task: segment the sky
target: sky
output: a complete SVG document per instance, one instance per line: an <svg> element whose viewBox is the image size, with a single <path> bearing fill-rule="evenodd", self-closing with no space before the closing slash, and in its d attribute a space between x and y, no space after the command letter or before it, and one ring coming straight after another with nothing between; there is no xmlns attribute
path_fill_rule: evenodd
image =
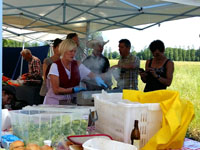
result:
<svg viewBox="0 0 200 150"><path fill-rule="evenodd" d="M131 44L134 48L134 50L138 52L149 46L150 43L154 40L160 39L164 42L165 46L166 47L181 48L188 49L188 47L198 49L200 48L200 17L194 17L196 18L191 18L172 21L165 22L163 23L159 26L157 25L149 28L142 31L137 31L139 30L125 28L121 29L118 29L107 31L102 32L103 37L105 41L108 40L110 41L105 45L105 48L111 48L113 52L114 51L118 51L118 41L121 39L125 38L130 40Z"/></svg>

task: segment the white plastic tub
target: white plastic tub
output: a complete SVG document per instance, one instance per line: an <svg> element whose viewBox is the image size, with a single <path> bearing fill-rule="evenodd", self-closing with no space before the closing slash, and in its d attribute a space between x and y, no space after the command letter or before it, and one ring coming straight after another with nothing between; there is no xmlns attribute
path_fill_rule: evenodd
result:
<svg viewBox="0 0 200 150"><path fill-rule="evenodd" d="M87 111L88 113L86 114L80 111L79 113L77 112L55 112L39 110L18 110L14 111L10 111L12 128L13 130L13 134L20 138L24 140L25 144L29 143L33 143L37 144L41 146L45 143L42 142L45 140L51 140L53 145L57 144L57 143L60 138L64 138L68 136L76 134L79 135L85 135L88 124L88 119L89 111Z"/></svg>
<svg viewBox="0 0 200 150"><path fill-rule="evenodd" d="M2 109L2 122L1 120L2 126L2 131L3 131L10 128L11 126L11 119L10 114L8 110L9 109Z"/></svg>
<svg viewBox="0 0 200 150"><path fill-rule="evenodd" d="M137 148L135 146L128 144L112 140L101 138L94 138L92 139L91 139L85 142L83 145L84 150L137 150Z"/></svg>
<svg viewBox="0 0 200 150"><path fill-rule="evenodd" d="M162 112L158 103L149 103L143 104L139 103L135 103L125 100L122 99L122 93L108 93L102 92L102 94L95 94L93 95L95 103L95 108L97 111L98 115L98 119L95 123L95 125L97 132L110 135L114 140L121 141L127 143L131 143L130 137L132 129L134 128L134 121L137 120L139 121L140 137L140 148L142 148L157 131L161 128L162 120Z"/></svg>

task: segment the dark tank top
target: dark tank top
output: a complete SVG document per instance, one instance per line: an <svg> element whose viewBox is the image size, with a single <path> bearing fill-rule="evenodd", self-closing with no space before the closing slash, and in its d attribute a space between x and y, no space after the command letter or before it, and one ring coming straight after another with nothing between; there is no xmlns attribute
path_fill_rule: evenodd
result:
<svg viewBox="0 0 200 150"><path fill-rule="evenodd" d="M145 92L158 90L165 89L168 87L165 85L164 85L158 81L159 80L155 78L149 73L148 73L146 85L144 91ZM168 62L170 59L167 59L163 66L159 68L154 68L156 72L157 75L160 75L160 77L166 78L166 70L167 72L166 66ZM152 63L152 59L151 59L148 67L151 67Z"/></svg>

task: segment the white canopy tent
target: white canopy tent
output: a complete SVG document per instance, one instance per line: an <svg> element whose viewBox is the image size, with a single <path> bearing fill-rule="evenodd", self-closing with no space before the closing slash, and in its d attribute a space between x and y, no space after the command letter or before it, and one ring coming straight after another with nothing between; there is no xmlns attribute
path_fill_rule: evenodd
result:
<svg viewBox="0 0 200 150"><path fill-rule="evenodd" d="M15 1L11 0L3 0L3 37L9 38L29 37L29 40L39 33L54 33L63 35L63 36L71 32L75 32L79 34L80 37L86 37L91 33L99 31L103 31L108 30L119 28L125 28L123 27L139 30L143 30L155 25L160 24L166 21L191 17L198 16L200 15L200 0L41 0L33 0L35 1L27 0L19 0ZM40 37L36 37L37 40L43 41L46 38ZM141 28L135 27L138 25L142 25L143 24L149 24ZM22 30L31 30L28 32L22 32ZM18 29L18 31L13 31L12 28ZM8 36L8 33L13 35Z"/></svg>
<svg viewBox="0 0 200 150"><path fill-rule="evenodd" d="M50 43L51 41L49 40L52 40L56 38L58 38L62 39L66 38L66 35L64 34L59 34L43 32L36 32L34 31L21 29L11 28L3 26L2 29L3 27L3 38L5 39L9 39L21 42L40 42L44 43L45 42Z"/></svg>

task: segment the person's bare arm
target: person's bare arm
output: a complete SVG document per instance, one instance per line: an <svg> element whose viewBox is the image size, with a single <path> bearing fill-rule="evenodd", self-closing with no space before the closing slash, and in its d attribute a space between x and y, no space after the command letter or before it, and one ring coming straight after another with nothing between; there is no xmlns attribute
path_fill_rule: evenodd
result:
<svg viewBox="0 0 200 150"><path fill-rule="evenodd" d="M65 94L69 94L73 93L73 88L63 88L59 86L59 77L54 75L48 75L50 76L50 80L52 85L52 87L54 94L59 95Z"/></svg>
<svg viewBox="0 0 200 150"><path fill-rule="evenodd" d="M46 73L47 67L48 67L46 63L44 61L43 66L43 79L46 80Z"/></svg>
<svg viewBox="0 0 200 150"><path fill-rule="evenodd" d="M169 61L166 66L166 78L162 77L158 78L158 81L163 84L167 86L170 86L172 82L174 69L174 63L171 61Z"/></svg>

